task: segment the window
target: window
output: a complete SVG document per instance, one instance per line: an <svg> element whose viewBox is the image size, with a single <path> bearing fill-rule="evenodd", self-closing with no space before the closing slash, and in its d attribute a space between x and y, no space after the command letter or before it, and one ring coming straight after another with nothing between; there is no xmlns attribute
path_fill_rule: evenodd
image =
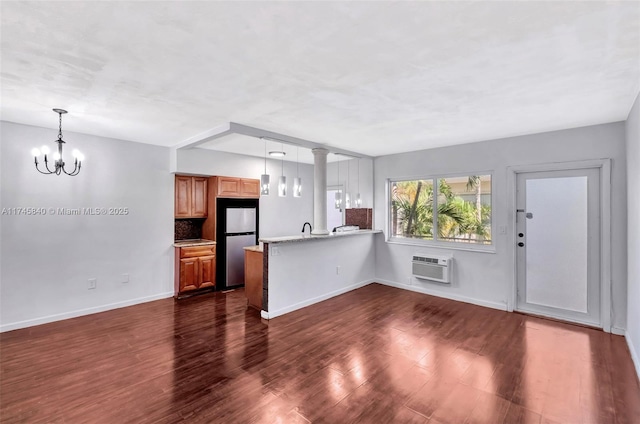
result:
<svg viewBox="0 0 640 424"><path fill-rule="evenodd" d="M491 245L491 175L470 175L453 177L438 177L415 180L390 181L390 235L392 239L412 239L485 245Z"/></svg>

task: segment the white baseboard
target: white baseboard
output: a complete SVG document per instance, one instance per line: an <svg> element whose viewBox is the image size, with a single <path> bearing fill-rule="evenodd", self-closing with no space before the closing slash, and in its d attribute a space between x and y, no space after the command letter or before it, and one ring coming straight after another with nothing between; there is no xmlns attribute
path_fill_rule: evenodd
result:
<svg viewBox="0 0 640 424"><path fill-rule="evenodd" d="M626 334L626 330L622 328L618 327L611 327L611 331L610 331L612 334L625 336Z"/></svg>
<svg viewBox="0 0 640 424"><path fill-rule="evenodd" d="M275 311L261 311L261 317L267 319L271 319L320 302L367 285L376 281L375 279L368 279L360 282L316 297L305 300Z"/></svg>
<svg viewBox="0 0 640 424"><path fill-rule="evenodd" d="M60 314L56 314L38 318L0 325L0 332L4 332L24 328L53 322L77 317L106 311L134 305L171 297L174 295L174 292L167 292L150 296L132 299L120 302L97 306L95 307L77 310Z"/></svg>
<svg viewBox="0 0 640 424"><path fill-rule="evenodd" d="M419 286L404 284L382 279L376 279L375 282L389 286L412 291L462 302L505 311L507 310L507 303L502 303L489 301L467 297L456 294Z"/></svg>
<svg viewBox="0 0 640 424"><path fill-rule="evenodd" d="M625 332L625 336L632 360L634 364L637 376L640 380L640 360L634 346L634 344L628 332Z"/></svg>

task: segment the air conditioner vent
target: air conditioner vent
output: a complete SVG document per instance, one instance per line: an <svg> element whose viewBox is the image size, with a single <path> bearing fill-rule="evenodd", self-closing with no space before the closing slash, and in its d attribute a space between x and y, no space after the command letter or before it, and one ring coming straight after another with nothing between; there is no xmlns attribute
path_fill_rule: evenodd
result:
<svg viewBox="0 0 640 424"><path fill-rule="evenodd" d="M453 258L449 256L439 256L427 254L414 254L412 260L412 276L421 279L436 281L447 284L451 284L451 271Z"/></svg>

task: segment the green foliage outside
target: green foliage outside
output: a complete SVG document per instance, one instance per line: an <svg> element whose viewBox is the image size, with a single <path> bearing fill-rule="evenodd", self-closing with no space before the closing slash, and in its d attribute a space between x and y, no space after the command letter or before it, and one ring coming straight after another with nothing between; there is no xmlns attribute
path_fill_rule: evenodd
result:
<svg viewBox="0 0 640 424"><path fill-rule="evenodd" d="M470 176L466 185L466 191L475 194L475 201L465 200L453 191L445 179L437 179L438 188L437 215L438 240L443 240L485 244L491 244L491 206L482 204L481 199L481 176ZM392 236L401 237L427 239L434 239L433 229L433 217L434 199L433 180L396 181L392 186L392 208L391 212Z"/></svg>

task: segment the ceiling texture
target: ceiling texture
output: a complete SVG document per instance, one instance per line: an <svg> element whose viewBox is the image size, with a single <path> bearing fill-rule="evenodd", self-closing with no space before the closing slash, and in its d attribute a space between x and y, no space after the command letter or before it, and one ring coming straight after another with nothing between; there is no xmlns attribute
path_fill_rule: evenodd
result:
<svg viewBox="0 0 640 424"><path fill-rule="evenodd" d="M1 120L57 129L57 117L50 109L57 107L69 110L62 125L67 130L171 147L221 124L234 122L374 156L624 120L640 88L640 2L219 2L87 1L55 2L1 1ZM205 148L262 156L265 144L251 137L228 137L204 144Z"/></svg>

